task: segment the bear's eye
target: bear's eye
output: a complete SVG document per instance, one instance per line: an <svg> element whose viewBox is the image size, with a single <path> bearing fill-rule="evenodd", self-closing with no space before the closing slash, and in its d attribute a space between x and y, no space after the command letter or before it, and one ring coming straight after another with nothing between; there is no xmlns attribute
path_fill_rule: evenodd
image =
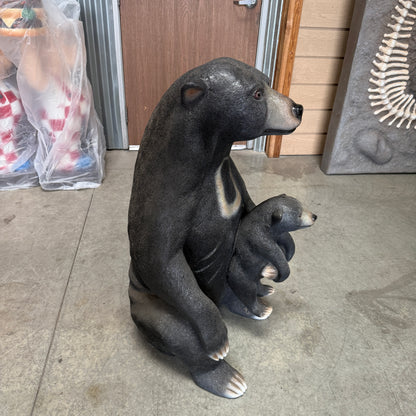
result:
<svg viewBox="0 0 416 416"><path fill-rule="evenodd" d="M263 91L260 89L259 89L255 91L253 95L256 100L260 100L263 96Z"/></svg>

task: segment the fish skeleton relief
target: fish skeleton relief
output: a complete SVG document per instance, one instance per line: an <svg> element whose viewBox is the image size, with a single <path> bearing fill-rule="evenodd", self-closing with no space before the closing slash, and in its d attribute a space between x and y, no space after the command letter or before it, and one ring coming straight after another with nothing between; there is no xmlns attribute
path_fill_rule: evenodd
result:
<svg viewBox="0 0 416 416"><path fill-rule="evenodd" d="M414 74L409 70L409 42L414 39L416 27L416 0L398 0L395 9L397 13L391 16L392 22L387 25L391 32L385 34L373 64L377 69L371 69L370 82L377 87L368 89L372 107L378 107L374 112L375 116L381 114L380 122L388 122L389 127L397 121L396 128L403 126L410 130L412 124L416 119L416 92L411 91L409 81Z"/></svg>

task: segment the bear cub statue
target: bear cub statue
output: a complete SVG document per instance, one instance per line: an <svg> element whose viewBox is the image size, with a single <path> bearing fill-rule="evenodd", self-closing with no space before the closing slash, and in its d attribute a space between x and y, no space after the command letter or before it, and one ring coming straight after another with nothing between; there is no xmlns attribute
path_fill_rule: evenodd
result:
<svg viewBox="0 0 416 416"><path fill-rule="evenodd" d="M272 286L261 284L260 279L267 278L279 282L285 281L290 273L288 263L294 255L295 247L293 240L289 233L313 225L317 218L315 214L303 209L301 203L295 198L283 194L267 200L257 206L242 219L237 232L235 243L235 250L229 268L227 280L231 289L225 297L225 302L231 311L246 317L254 319L267 319L272 312L272 308L260 299L275 292Z"/></svg>
<svg viewBox="0 0 416 416"><path fill-rule="evenodd" d="M241 220L256 208L230 155L231 145L236 141L253 139L266 134L290 134L300 125L303 108L271 88L269 79L255 68L230 58L219 58L191 70L176 80L163 96L152 114L145 131L136 162L129 209L128 230L130 245L129 293L132 319L151 344L163 352L177 357L184 363L196 384L209 392L223 397L234 398L241 396L247 387L242 375L224 360L229 350L227 329L219 309L229 288L227 280L228 268L233 256L235 239ZM280 270L288 267L282 259L273 263ZM291 243L288 238L281 237L282 250ZM243 273L242 283L248 280ZM237 275L231 278L234 285Z"/></svg>

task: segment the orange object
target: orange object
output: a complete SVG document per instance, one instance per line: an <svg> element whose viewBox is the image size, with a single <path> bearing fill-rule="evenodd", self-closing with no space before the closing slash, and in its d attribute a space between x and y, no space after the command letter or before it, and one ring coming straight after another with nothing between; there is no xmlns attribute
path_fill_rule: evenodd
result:
<svg viewBox="0 0 416 416"><path fill-rule="evenodd" d="M36 8L25 7L21 8L0 8L0 36L7 36L20 37L29 36L36 36L42 34L46 31L46 16L43 8Z"/></svg>

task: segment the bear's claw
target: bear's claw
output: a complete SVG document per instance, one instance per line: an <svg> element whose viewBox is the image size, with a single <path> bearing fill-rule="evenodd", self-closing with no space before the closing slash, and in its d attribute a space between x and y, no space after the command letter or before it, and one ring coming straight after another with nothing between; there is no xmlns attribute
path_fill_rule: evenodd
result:
<svg viewBox="0 0 416 416"><path fill-rule="evenodd" d="M254 314L253 319L258 320L264 320L268 318L271 314L273 312L273 308L272 306L268 306L264 305L265 306L264 309L260 315L260 316L255 315Z"/></svg>
<svg viewBox="0 0 416 416"><path fill-rule="evenodd" d="M235 373L233 377L228 384L225 391L225 397L230 398L237 398L243 395L247 389L247 385L242 375L237 372Z"/></svg>
<svg viewBox="0 0 416 416"><path fill-rule="evenodd" d="M276 267L272 266L274 265L268 264L263 269L261 273L262 277L272 280L273 280L278 276L278 272L276 268Z"/></svg>
<svg viewBox="0 0 416 416"><path fill-rule="evenodd" d="M271 286L268 285L258 284L257 289L257 296L260 297L266 297L271 295L275 293L275 289Z"/></svg>
<svg viewBox="0 0 416 416"><path fill-rule="evenodd" d="M224 346L218 351L212 354L209 354L209 357L214 360L217 361L224 359L227 355L229 351L229 344L228 340L227 340Z"/></svg>

